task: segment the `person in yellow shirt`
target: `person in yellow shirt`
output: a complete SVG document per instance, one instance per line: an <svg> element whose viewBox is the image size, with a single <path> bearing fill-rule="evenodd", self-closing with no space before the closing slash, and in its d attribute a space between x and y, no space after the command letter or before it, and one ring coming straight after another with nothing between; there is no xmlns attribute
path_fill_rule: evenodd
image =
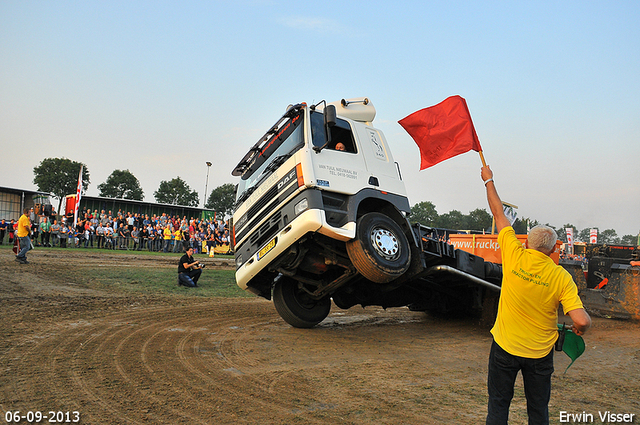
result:
<svg viewBox="0 0 640 425"><path fill-rule="evenodd" d="M179 227L173 234L174 238L174 242L173 253L181 252L182 250L182 232Z"/></svg>
<svg viewBox="0 0 640 425"><path fill-rule="evenodd" d="M31 222L29 216L30 212L30 208L24 208L23 215L19 218L17 230L17 235L19 243L20 250L16 257L16 261L22 264L28 264L26 255L29 250L31 246L30 233L31 235Z"/></svg>
<svg viewBox="0 0 640 425"><path fill-rule="evenodd" d="M493 180L493 172L486 166L480 170L486 188L488 202L499 232L498 241L501 251L503 277L496 321L491 331L494 340L491 347L488 372L488 391L489 395L487 424L507 424L510 404L513 397L515 380L519 370L523 376L529 424L549 424L548 406L551 392L551 376L553 372L553 347L558 337L557 324L558 306L562 304L564 313L569 315L573 322L572 331L580 336L591 326L591 319L584 309L571 275L548 256L556 249L557 233L549 226L535 226L529 233L525 248L518 240L504 211Z"/></svg>
<svg viewBox="0 0 640 425"><path fill-rule="evenodd" d="M173 231L172 226L168 223L167 223L163 231L164 246L163 251L163 252L167 253L171 244Z"/></svg>

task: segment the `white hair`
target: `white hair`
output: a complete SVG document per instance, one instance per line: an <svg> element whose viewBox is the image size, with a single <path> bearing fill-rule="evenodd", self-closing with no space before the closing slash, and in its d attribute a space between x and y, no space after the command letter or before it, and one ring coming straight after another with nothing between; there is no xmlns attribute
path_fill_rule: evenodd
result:
<svg viewBox="0 0 640 425"><path fill-rule="evenodd" d="M553 228L543 225L538 225L531 229L528 235L528 244L530 248L546 253L550 253L554 250L557 239L557 234Z"/></svg>

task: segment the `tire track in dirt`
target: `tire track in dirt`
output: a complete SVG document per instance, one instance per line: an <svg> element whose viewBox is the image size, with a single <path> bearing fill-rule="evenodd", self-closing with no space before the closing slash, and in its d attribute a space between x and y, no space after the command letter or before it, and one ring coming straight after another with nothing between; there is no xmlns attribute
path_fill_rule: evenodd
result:
<svg viewBox="0 0 640 425"><path fill-rule="evenodd" d="M465 321L439 321L404 309L335 311L315 329L292 329L279 318L270 303L259 299L176 301L182 305L143 307L122 305L118 312L102 316L92 315L37 325L17 342L0 351L0 409L5 410L45 410L80 411L83 424L165 424L319 424L334 423L357 424L453 423L470 424L482 422L484 416L486 363L489 340L486 334ZM586 396L576 383L588 379L601 381L614 370L638 366L636 326L615 323L610 331L602 329L602 338L627 338L617 348L632 355L610 359L607 353L598 354L598 364L605 372L587 366L595 360L573 366L571 375L554 377L558 390L554 411L578 404ZM625 395L628 400L637 400L638 383L629 375L624 389L607 388ZM526 417L522 396L514 405L514 417ZM637 401L628 401L629 406L638 406Z"/></svg>
<svg viewBox="0 0 640 425"><path fill-rule="evenodd" d="M216 301L195 306L141 309L125 313L119 313L86 321L53 325L10 349L2 361L15 379L5 392L14 394L12 403L24 403L35 396L43 406L25 407L30 410L41 409L80 411L84 423L214 423L253 422L252 418L263 417L265 412L271 412L276 418L294 414L296 406L287 400L306 396L300 388L287 390L287 386L280 386L276 394L273 389L282 378L284 373L246 373L245 368L261 369L260 362L245 349L245 344L261 333L262 328L275 325L285 327L274 313L270 304L258 301L241 303L246 316L237 317L237 303ZM19 376L32 376L31 390L24 390ZM325 423L309 416L304 423ZM33 392L33 387L46 389ZM70 357L69 363L60 361Z"/></svg>
<svg viewBox="0 0 640 425"><path fill-rule="evenodd" d="M483 423L486 410L486 366L491 336L469 319L442 319L402 309L358 308L334 310L316 329L294 329L280 319L271 303L261 299L206 299L188 296L150 296L69 282L62 256L87 254L67 250L57 257L43 251L29 268L17 268L0 253L0 315L0 411L79 411L84 424L390 424ZM615 412L640 412L639 350L638 323L597 319L586 339L588 350L566 375L562 373L569 362L560 354L553 380L554 392L550 409L556 419L559 411L608 410ZM522 387L517 387L511 415L516 423L527 422ZM107 260L138 265L135 256Z"/></svg>
<svg viewBox="0 0 640 425"><path fill-rule="evenodd" d="M221 413L211 403L211 394L225 399L242 401L245 387L236 385L225 385L225 372L215 361L205 364L197 358L203 353L197 341L209 334L217 332L235 321L224 315L211 319L211 309L220 309L220 304L213 307L202 307L174 308L136 312L108 325L104 337L99 333L84 341L82 349L77 352L77 363L87 369L87 364L97 368L97 374L83 377L77 375L76 380L79 386L108 410L114 413L114 420L125 420L129 423L157 422L188 423L209 423ZM137 400L137 412L129 412L125 400L130 396ZM112 387L116 387L120 397L113 394ZM106 379L108 385L103 389ZM224 416L229 412L225 409Z"/></svg>

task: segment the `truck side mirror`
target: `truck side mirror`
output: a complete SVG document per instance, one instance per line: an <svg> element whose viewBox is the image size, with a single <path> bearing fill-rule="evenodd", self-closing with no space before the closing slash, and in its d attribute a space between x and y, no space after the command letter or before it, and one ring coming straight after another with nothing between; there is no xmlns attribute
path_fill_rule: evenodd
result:
<svg viewBox="0 0 640 425"><path fill-rule="evenodd" d="M336 125L336 109L335 105L327 105L324 110L324 118L325 126L330 127L332 127Z"/></svg>
<svg viewBox="0 0 640 425"><path fill-rule="evenodd" d="M335 105L327 105L324 109L324 126L325 130L326 138L324 145L320 147L316 146L313 148L316 153L320 152L331 143L331 133L330 128L336 125L337 119L337 115Z"/></svg>

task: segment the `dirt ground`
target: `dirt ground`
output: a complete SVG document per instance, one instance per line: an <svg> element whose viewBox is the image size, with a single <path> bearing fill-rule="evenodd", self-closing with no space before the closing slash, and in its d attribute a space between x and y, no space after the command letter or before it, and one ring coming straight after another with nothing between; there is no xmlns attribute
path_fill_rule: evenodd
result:
<svg viewBox="0 0 640 425"><path fill-rule="evenodd" d="M134 258L104 259L80 250L66 250L58 255L32 251L28 266L16 263L10 250L0 249L0 424L19 410L21 415L39 411L51 419L54 412L78 412L82 424L483 424L486 413L486 367L491 340L489 332L472 318L441 319L403 308L384 310L372 307L341 310L334 307L328 319L312 330L290 328L277 314L271 302L257 298L205 299L189 295L149 296L64 279L66 269L78 263L117 261L120 266L134 265ZM564 374L569 358L557 352L550 413L552 423L558 423L569 414L592 414L592 423L604 423L598 413L634 414L633 423L640 423L640 323L594 318L594 327L586 337L587 352ZM526 423L526 410L520 378L511 410L511 423ZM170 262L149 258L158 267L176 267Z"/></svg>

